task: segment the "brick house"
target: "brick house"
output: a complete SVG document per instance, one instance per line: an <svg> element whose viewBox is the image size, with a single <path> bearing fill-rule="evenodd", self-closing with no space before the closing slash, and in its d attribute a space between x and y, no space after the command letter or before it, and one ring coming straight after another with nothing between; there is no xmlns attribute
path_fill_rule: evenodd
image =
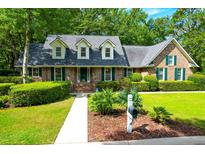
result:
<svg viewBox="0 0 205 154"><path fill-rule="evenodd" d="M127 76L134 72L139 72L144 76L149 74L157 76L158 80L186 80L188 76L192 74L195 67L199 67L183 48L174 38L170 38L158 44L151 46L136 46L122 45L118 36L97 36L75 35L48 35L44 44L31 44L30 47L28 65L29 75L44 81L56 81L71 80L73 87L72 87L74 91L88 91L95 90L96 81L108 81L117 80ZM22 52L19 59L17 62L16 67L22 67L23 57Z"/></svg>

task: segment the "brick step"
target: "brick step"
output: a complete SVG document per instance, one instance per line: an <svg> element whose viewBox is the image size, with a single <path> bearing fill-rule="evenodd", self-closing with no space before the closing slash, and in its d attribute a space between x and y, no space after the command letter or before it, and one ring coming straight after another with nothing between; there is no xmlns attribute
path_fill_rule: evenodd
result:
<svg viewBox="0 0 205 154"><path fill-rule="evenodd" d="M73 92L91 92L95 91L95 84L91 83L76 83L74 84L73 85Z"/></svg>

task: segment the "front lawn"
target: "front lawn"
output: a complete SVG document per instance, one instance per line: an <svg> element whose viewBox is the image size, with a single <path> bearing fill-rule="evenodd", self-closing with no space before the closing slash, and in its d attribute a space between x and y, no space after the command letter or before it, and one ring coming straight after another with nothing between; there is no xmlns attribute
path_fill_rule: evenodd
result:
<svg viewBox="0 0 205 154"><path fill-rule="evenodd" d="M72 105L74 98L75 97L70 97L64 101L60 101L55 103L37 106L28 107L14 108L2 110L0 110L0 144L53 144L57 136Z"/></svg>
<svg viewBox="0 0 205 154"><path fill-rule="evenodd" d="M166 93L168 94L141 94L143 100L143 104L144 108L151 112L153 112L153 106L162 106L166 107L167 110L173 114L173 119L181 120L185 122L190 123L195 126L205 129L205 93L174 93L170 94Z"/></svg>

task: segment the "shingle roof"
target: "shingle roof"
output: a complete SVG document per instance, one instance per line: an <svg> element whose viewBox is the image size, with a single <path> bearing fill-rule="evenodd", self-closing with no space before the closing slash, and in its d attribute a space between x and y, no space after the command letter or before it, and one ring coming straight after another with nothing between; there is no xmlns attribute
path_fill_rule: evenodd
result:
<svg viewBox="0 0 205 154"><path fill-rule="evenodd" d="M151 46L130 46L124 45L123 47L127 57L128 65L131 67L145 67L150 65L150 64L163 49L172 41L172 39L168 39L158 44Z"/></svg>
<svg viewBox="0 0 205 154"><path fill-rule="evenodd" d="M37 65L58 65L77 66L84 66L82 65L91 66L127 66L127 62L124 53L122 49L121 43L118 36L96 36L76 35L49 35L46 40L44 44L31 44L30 47L29 56L29 60L28 65L32 66ZM69 46L66 49L65 59L52 59L52 48L49 44L57 38L57 37L61 39L61 40ZM83 38L86 39L92 46L90 50L90 58L88 59L77 59L77 52L75 44L80 40ZM103 60L102 58L101 51L99 48L102 43L107 40L108 39L113 42L116 46L114 52L114 59L112 60ZM23 59L21 54L20 57L16 65L17 66L21 66Z"/></svg>

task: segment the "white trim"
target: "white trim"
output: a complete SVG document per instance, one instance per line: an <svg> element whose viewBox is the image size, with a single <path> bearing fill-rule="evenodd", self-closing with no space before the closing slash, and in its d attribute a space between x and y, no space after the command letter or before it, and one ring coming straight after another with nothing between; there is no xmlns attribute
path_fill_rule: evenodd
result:
<svg viewBox="0 0 205 154"><path fill-rule="evenodd" d="M68 48L68 46L65 42L60 39L60 37L56 37L53 41L48 44L50 45L51 47L53 43L57 41L58 41L66 48Z"/></svg>
<svg viewBox="0 0 205 154"><path fill-rule="evenodd" d="M90 83L91 79L90 74L91 76L90 71L90 67L78 67L77 70L77 82L80 83L81 81L81 73L80 69L82 68L86 68L87 70L87 82Z"/></svg>
<svg viewBox="0 0 205 154"><path fill-rule="evenodd" d="M61 70L61 80L59 81L62 81L62 67L54 67L54 81L56 81L56 68L60 68Z"/></svg>
<svg viewBox="0 0 205 154"><path fill-rule="evenodd" d="M177 55L168 55L168 66L174 66L174 57ZM172 63L170 65L169 62L169 57L172 57Z"/></svg>
<svg viewBox="0 0 205 154"><path fill-rule="evenodd" d="M112 81L112 68L110 67L111 68L105 67L104 70L104 81ZM106 69L110 69L110 80L106 80Z"/></svg>
<svg viewBox="0 0 205 154"><path fill-rule="evenodd" d="M106 43L110 43L114 49L116 46L110 39L108 39L104 41L100 46L101 49Z"/></svg>
<svg viewBox="0 0 205 154"><path fill-rule="evenodd" d="M83 38L75 44L76 47L79 48L77 47L81 44L82 40L84 42L90 47L93 46L85 39Z"/></svg>
<svg viewBox="0 0 205 154"><path fill-rule="evenodd" d="M39 67L33 68L32 66L32 77L39 77ZM33 69L38 69L38 76L34 76L33 73L34 72Z"/></svg>

